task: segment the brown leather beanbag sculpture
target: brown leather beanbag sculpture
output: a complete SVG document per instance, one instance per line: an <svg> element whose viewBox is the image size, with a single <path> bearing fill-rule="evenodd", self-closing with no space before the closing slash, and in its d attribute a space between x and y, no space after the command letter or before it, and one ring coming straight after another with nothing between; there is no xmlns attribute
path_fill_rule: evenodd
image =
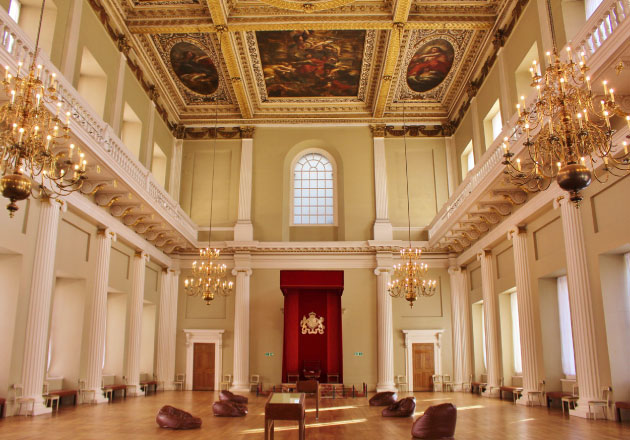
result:
<svg viewBox="0 0 630 440"><path fill-rule="evenodd" d="M193 429L200 428L202 422L200 418L192 416L191 414L185 411L166 405L161 408L156 417L156 421L159 426L163 428L178 429Z"/></svg>
<svg viewBox="0 0 630 440"><path fill-rule="evenodd" d="M416 405L415 397L407 397L398 401L386 408L382 412L382 416L387 417L409 417L413 415L415 411Z"/></svg>
<svg viewBox="0 0 630 440"><path fill-rule="evenodd" d="M369 401L369 406L389 406L395 403L397 399L397 395L395 392L391 392L380 392L375 394Z"/></svg>
<svg viewBox="0 0 630 440"><path fill-rule="evenodd" d="M241 417L246 415L248 411L247 406L231 401L220 401L214 402L212 407L214 415L220 417Z"/></svg>
<svg viewBox="0 0 630 440"><path fill-rule="evenodd" d="M429 407L422 416L417 419L413 424L411 432L414 438L425 439L448 439L453 438L455 430L457 414L456 408L451 402Z"/></svg>
<svg viewBox="0 0 630 440"><path fill-rule="evenodd" d="M248 398L244 396L236 395L231 392L226 390L222 390L219 395L220 401L229 401L245 405L246 404L248 403Z"/></svg>

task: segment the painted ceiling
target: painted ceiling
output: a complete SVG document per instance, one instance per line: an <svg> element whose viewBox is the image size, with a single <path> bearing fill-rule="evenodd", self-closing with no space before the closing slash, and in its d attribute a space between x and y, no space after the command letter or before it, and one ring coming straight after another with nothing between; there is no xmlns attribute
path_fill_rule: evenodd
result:
<svg viewBox="0 0 630 440"><path fill-rule="evenodd" d="M251 123L360 122L399 121L404 107L407 115L422 123L443 124L451 120L465 101L474 70L479 69L496 40L498 24L525 0L311 0L307 2L295 0L107 0L100 3L112 27L119 27L139 68L155 86L162 107L176 125L201 126L213 120L217 111L222 123L246 124Z"/></svg>

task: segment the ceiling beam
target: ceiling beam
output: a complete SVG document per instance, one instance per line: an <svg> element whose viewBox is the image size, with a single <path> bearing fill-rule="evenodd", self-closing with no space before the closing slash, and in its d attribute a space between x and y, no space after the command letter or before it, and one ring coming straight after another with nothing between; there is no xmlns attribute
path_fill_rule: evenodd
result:
<svg viewBox="0 0 630 440"><path fill-rule="evenodd" d="M213 24L214 32L217 32L220 43L221 52L226 64L234 92L236 96L241 114L244 119L249 119L253 116L242 79L240 67L238 63L231 36L227 31L227 12L224 7L225 2L218 0L207 0L208 7L210 11ZM176 32L182 32L181 30Z"/></svg>
<svg viewBox="0 0 630 440"><path fill-rule="evenodd" d="M255 31L308 30L392 30L392 20L385 21L361 21L303 22L269 23L232 23L226 26L229 32ZM411 29L441 30L445 29L456 30L486 30L491 28L493 24L493 17L480 17L479 19L448 21L423 21L405 22L405 29ZM128 23L129 30L135 34L195 33L216 33L216 26L211 24L203 25L173 23L168 25L161 21L154 25L145 23L139 24ZM212 2L217 0L208 0Z"/></svg>

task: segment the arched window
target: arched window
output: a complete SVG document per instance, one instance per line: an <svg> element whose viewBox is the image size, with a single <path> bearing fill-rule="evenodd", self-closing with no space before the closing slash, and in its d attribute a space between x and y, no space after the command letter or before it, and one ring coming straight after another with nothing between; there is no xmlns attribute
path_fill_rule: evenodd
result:
<svg viewBox="0 0 630 440"><path fill-rule="evenodd" d="M336 203L335 190L336 177L334 164L329 156L320 150L310 150L301 154L294 163L292 181L293 194L292 201L292 225L336 225Z"/></svg>

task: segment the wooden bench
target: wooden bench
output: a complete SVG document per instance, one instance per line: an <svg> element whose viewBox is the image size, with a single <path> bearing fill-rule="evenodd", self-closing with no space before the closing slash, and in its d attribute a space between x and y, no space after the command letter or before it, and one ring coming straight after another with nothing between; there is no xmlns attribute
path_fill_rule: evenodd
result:
<svg viewBox="0 0 630 440"><path fill-rule="evenodd" d="M76 407L77 401L78 390L74 389L63 389L61 390L54 390L49 392L48 394L54 396L59 396L59 402L61 402L63 398L64 397L69 396L73 396L73 403Z"/></svg>
<svg viewBox="0 0 630 440"><path fill-rule="evenodd" d="M477 391L475 391L476 389L479 393L480 394L484 391L487 386L487 383L477 382L471 382L471 393L475 393Z"/></svg>
<svg viewBox="0 0 630 440"><path fill-rule="evenodd" d="M123 384L115 384L113 385L107 385L102 388L105 390L111 390L112 392L112 400L113 402L115 396L115 392L121 389L123 393L123 397L126 398L127 389L127 385Z"/></svg>
<svg viewBox="0 0 630 440"><path fill-rule="evenodd" d="M546 392L546 397L547 407L551 407L551 404L552 400L561 400L562 398L563 397L570 396L573 394L561 391L552 391L550 392Z"/></svg>
<svg viewBox="0 0 630 440"><path fill-rule="evenodd" d="M622 421L621 416L621 411L622 409L626 410L630 410L630 402L617 401L616 403L615 401L615 407L617 416L617 420L620 422Z"/></svg>
<svg viewBox="0 0 630 440"><path fill-rule="evenodd" d="M516 399L515 395L519 393L522 393L523 388L521 387L507 386L501 386L500 389L500 399L502 399L503 392L511 393L513 397L513 401L517 400Z"/></svg>
<svg viewBox="0 0 630 440"><path fill-rule="evenodd" d="M158 381L154 380L150 380L148 381L144 381L140 382L140 388L141 390L145 389L145 396L149 394L151 387L153 387L154 393L157 393Z"/></svg>

